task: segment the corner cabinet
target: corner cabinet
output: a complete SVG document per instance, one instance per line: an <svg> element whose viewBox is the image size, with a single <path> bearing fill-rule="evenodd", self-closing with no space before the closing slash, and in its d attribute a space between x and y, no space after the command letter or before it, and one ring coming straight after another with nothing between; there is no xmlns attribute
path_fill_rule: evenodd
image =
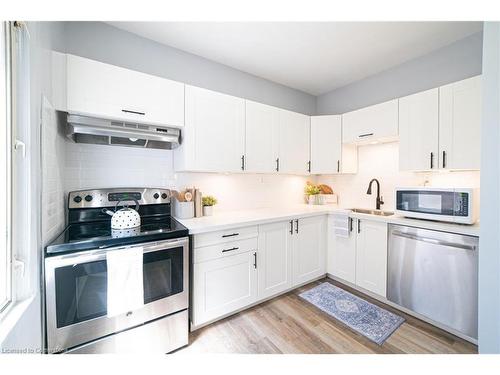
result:
<svg viewBox="0 0 500 375"><path fill-rule="evenodd" d="M184 124L184 84L182 83L104 63L69 54L66 57L66 110L71 113L131 122L142 122L157 125L167 125L181 128Z"/></svg>
<svg viewBox="0 0 500 375"><path fill-rule="evenodd" d="M311 116L311 174L326 174L357 173L357 146L342 143L342 115L326 115L324 116Z"/></svg>
<svg viewBox="0 0 500 375"><path fill-rule="evenodd" d="M267 298L292 288L292 253L291 248L292 244L291 229L291 224L287 221L283 222L273 223L259 226L258 255L258 294L259 298Z"/></svg>
<svg viewBox="0 0 500 375"><path fill-rule="evenodd" d="M327 220L326 216L316 216L312 217L307 217L293 220L293 230L292 257L293 261L292 270L292 284L296 286L320 277L326 273L326 224Z"/></svg>
<svg viewBox="0 0 500 375"><path fill-rule="evenodd" d="M325 275L326 251L326 215L307 217L259 226L258 276L259 280L259 299L266 298L277 294Z"/></svg>
<svg viewBox="0 0 500 375"><path fill-rule="evenodd" d="M174 166L177 171L229 172L242 172L245 149L244 139L245 129L245 103L244 99L239 98L192 86L186 85L185 94L185 126L181 146L174 151Z"/></svg>

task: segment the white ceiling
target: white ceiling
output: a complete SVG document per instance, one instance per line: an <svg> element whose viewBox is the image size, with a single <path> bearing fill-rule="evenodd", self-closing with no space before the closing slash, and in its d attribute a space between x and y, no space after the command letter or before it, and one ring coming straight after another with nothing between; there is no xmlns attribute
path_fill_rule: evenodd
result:
<svg viewBox="0 0 500 375"><path fill-rule="evenodd" d="M398 65L404 62L426 54L481 30L482 22L262 22L108 22L113 26L243 71L314 95L319 95Z"/></svg>

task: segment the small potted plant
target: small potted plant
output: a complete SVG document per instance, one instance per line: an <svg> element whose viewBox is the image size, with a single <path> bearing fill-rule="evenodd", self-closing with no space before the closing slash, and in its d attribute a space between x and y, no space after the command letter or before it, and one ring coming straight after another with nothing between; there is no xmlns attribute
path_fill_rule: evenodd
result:
<svg viewBox="0 0 500 375"><path fill-rule="evenodd" d="M309 204L317 204L317 197L321 192L319 186L312 184L308 181L305 188L305 193Z"/></svg>
<svg viewBox="0 0 500 375"><path fill-rule="evenodd" d="M203 198L202 196L203 214L205 216L209 216L213 215L213 207L216 203L217 205L217 200L215 197L211 196L204 196Z"/></svg>

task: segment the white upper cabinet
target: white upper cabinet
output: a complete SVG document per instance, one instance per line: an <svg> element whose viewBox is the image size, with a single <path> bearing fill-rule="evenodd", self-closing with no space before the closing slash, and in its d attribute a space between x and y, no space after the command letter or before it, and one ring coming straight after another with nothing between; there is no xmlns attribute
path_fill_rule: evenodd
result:
<svg viewBox="0 0 500 375"><path fill-rule="evenodd" d="M279 121L280 126L279 139L279 159L277 165L280 173L291 174L305 175L309 173L310 149L309 151L310 137L310 116L305 115L285 110L280 110Z"/></svg>
<svg viewBox="0 0 500 375"><path fill-rule="evenodd" d="M277 171L277 160L279 156L279 134L280 128L279 124L280 112L278 108L246 100L246 107L245 147L245 154L244 167L245 171L256 173L272 173Z"/></svg>
<svg viewBox="0 0 500 375"><path fill-rule="evenodd" d="M405 170L418 171L429 170L438 168L438 157L439 147L438 143L439 123L439 89L435 88L399 99L399 133L400 137L399 154L399 170Z"/></svg>
<svg viewBox="0 0 500 375"><path fill-rule="evenodd" d="M185 106L185 127L181 145L175 150L174 159L176 170L215 172L241 172L245 145L245 101L239 98L196 87L186 85Z"/></svg>
<svg viewBox="0 0 500 375"><path fill-rule="evenodd" d="M481 76L476 76L471 78L450 84L439 88L439 168L446 169L470 169L468 170L480 169L480 150L481 106Z"/></svg>
<svg viewBox="0 0 500 375"><path fill-rule="evenodd" d="M311 174L318 174L357 173L357 150L355 145L342 144L342 115L328 115L324 116L311 116Z"/></svg>
<svg viewBox="0 0 500 375"><path fill-rule="evenodd" d="M157 125L165 125L179 127L184 126L184 84L158 77L68 54L66 64L66 108L68 112L85 115L134 122L142 122Z"/></svg>
<svg viewBox="0 0 500 375"><path fill-rule="evenodd" d="M393 141L397 140L398 134L398 99L397 99L346 113L342 115L343 121L343 143L348 143L363 144L377 141L382 142Z"/></svg>

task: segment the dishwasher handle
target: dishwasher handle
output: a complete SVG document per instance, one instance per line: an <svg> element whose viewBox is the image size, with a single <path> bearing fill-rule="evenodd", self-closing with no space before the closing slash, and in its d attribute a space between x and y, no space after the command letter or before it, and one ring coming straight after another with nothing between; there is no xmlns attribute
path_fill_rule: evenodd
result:
<svg viewBox="0 0 500 375"><path fill-rule="evenodd" d="M394 230L390 233L394 236L396 236L410 239L434 244L444 246L457 248L466 250L473 251L477 250L477 246L446 241L436 239L407 233L396 230Z"/></svg>

